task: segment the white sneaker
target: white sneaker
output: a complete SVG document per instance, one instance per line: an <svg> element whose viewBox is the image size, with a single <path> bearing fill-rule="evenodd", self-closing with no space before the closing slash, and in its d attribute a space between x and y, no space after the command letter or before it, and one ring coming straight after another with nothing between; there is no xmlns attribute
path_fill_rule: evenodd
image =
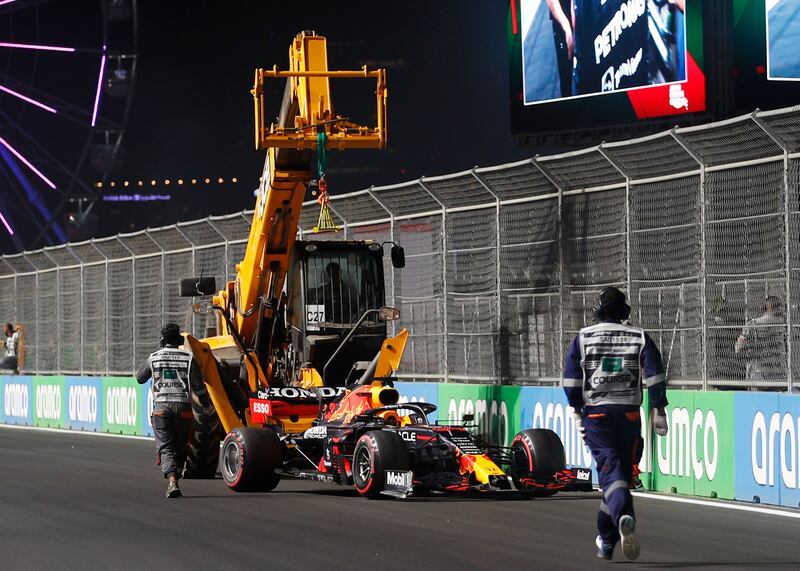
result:
<svg viewBox="0 0 800 571"><path fill-rule="evenodd" d="M612 560L613 556L614 545L605 544L602 540L601 536L597 535L595 542L598 550L597 553L597 557L608 561Z"/></svg>
<svg viewBox="0 0 800 571"><path fill-rule="evenodd" d="M634 560L638 558L640 553L640 546L635 536L635 531L636 523L633 517L628 515L624 515L620 518L618 527L621 539L621 544L623 553L627 559Z"/></svg>

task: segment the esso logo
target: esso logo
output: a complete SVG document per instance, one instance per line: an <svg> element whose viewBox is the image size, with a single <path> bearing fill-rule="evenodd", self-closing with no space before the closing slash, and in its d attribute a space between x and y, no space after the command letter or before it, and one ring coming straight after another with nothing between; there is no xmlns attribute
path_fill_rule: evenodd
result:
<svg viewBox="0 0 800 571"><path fill-rule="evenodd" d="M253 408L252 412L258 414L271 415L271 407L269 402L263 401L253 400Z"/></svg>

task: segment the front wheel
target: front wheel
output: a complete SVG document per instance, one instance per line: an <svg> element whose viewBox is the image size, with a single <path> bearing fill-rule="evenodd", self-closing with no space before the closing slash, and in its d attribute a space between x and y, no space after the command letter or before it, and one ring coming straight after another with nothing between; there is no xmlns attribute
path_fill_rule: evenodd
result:
<svg viewBox="0 0 800 571"><path fill-rule="evenodd" d="M511 445L512 452L511 473L515 485L518 490L537 496L549 496L555 494L556 490L545 488L546 483L553 480L556 473L562 471L566 468L566 459L562 442L556 433L548 429L528 429L522 431L515 436Z"/></svg>
<svg viewBox="0 0 800 571"><path fill-rule="evenodd" d="M389 431L377 430L364 434L358 441L354 451L352 468L354 485L359 494L370 499L377 499L384 488L386 470L408 471L409 467L408 451L400 435Z"/></svg>
<svg viewBox="0 0 800 571"><path fill-rule="evenodd" d="M277 469L280 465L283 456L282 445L275 431L267 428L235 428L229 432L224 441L221 452L221 471L223 479L228 487L237 492L254 491L270 491L276 487L280 479Z"/></svg>
<svg viewBox="0 0 800 571"><path fill-rule="evenodd" d="M219 417L207 390L204 385L201 389L191 391L191 402L194 425L186 450L186 463L183 478L214 478L217 470L222 430Z"/></svg>

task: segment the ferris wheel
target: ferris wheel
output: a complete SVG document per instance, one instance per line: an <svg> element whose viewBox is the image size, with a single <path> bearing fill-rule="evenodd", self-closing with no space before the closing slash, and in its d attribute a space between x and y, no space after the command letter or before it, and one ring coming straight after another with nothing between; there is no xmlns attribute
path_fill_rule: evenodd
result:
<svg viewBox="0 0 800 571"><path fill-rule="evenodd" d="M138 41L136 0L0 0L0 251L10 252L33 249L78 238L91 231L91 210L99 195L89 181L103 179L124 161L123 140L135 84Z"/></svg>

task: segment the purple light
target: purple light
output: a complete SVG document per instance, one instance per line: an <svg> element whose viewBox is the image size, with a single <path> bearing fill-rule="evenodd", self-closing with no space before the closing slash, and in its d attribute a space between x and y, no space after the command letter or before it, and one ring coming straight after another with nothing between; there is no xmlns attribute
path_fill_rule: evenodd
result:
<svg viewBox="0 0 800 571"><path fill-rule="evenodd" d="M27 49L47 51L70 52L76 52L75 48L59 46L55 46L31 44L10 43L6 42L0 42L0 48L8 48Z"/></svg>
<svg viewBox="0 0 800 571"><path fill-rule="evenodd" d="M34 105L52 113L57 113L56 109L48 106L40 102L25 96L11 89L4 86L0 85L0 91L3 91Z"/></svg>
<svg viewBox="0 0 800 571"><path fill-rule="evenodd" d="M30 169L42 179L45 183L53 189L55 189L56 185L37 169L15 149L0 136L0 143L4 146L22 162Z"/></svg>
<svg viewBox="0 0 800 571"><path fill-rule="evenodd" d="M10 235L14 236L14 232L13 230L1 212L0 214L0 221L2 221L2 223L6 228Z"/></svg>
<svg viewBox="0 0 800 571"><path fill-rule="evenodd" d="M17 0L3 0L1 1L0 2L0 6L11 3Z"/></svg>
<svg viewBox="0 0 800 571"><path fill-rule="evenodd" d="M98 80L93 112L92 117L91 126L94 127L96 123L97 114L99 105L100 93L104 74L104 70L106 59L106 47L104 44L103 49L103 54L101 60L100 70Z"/></svg>

